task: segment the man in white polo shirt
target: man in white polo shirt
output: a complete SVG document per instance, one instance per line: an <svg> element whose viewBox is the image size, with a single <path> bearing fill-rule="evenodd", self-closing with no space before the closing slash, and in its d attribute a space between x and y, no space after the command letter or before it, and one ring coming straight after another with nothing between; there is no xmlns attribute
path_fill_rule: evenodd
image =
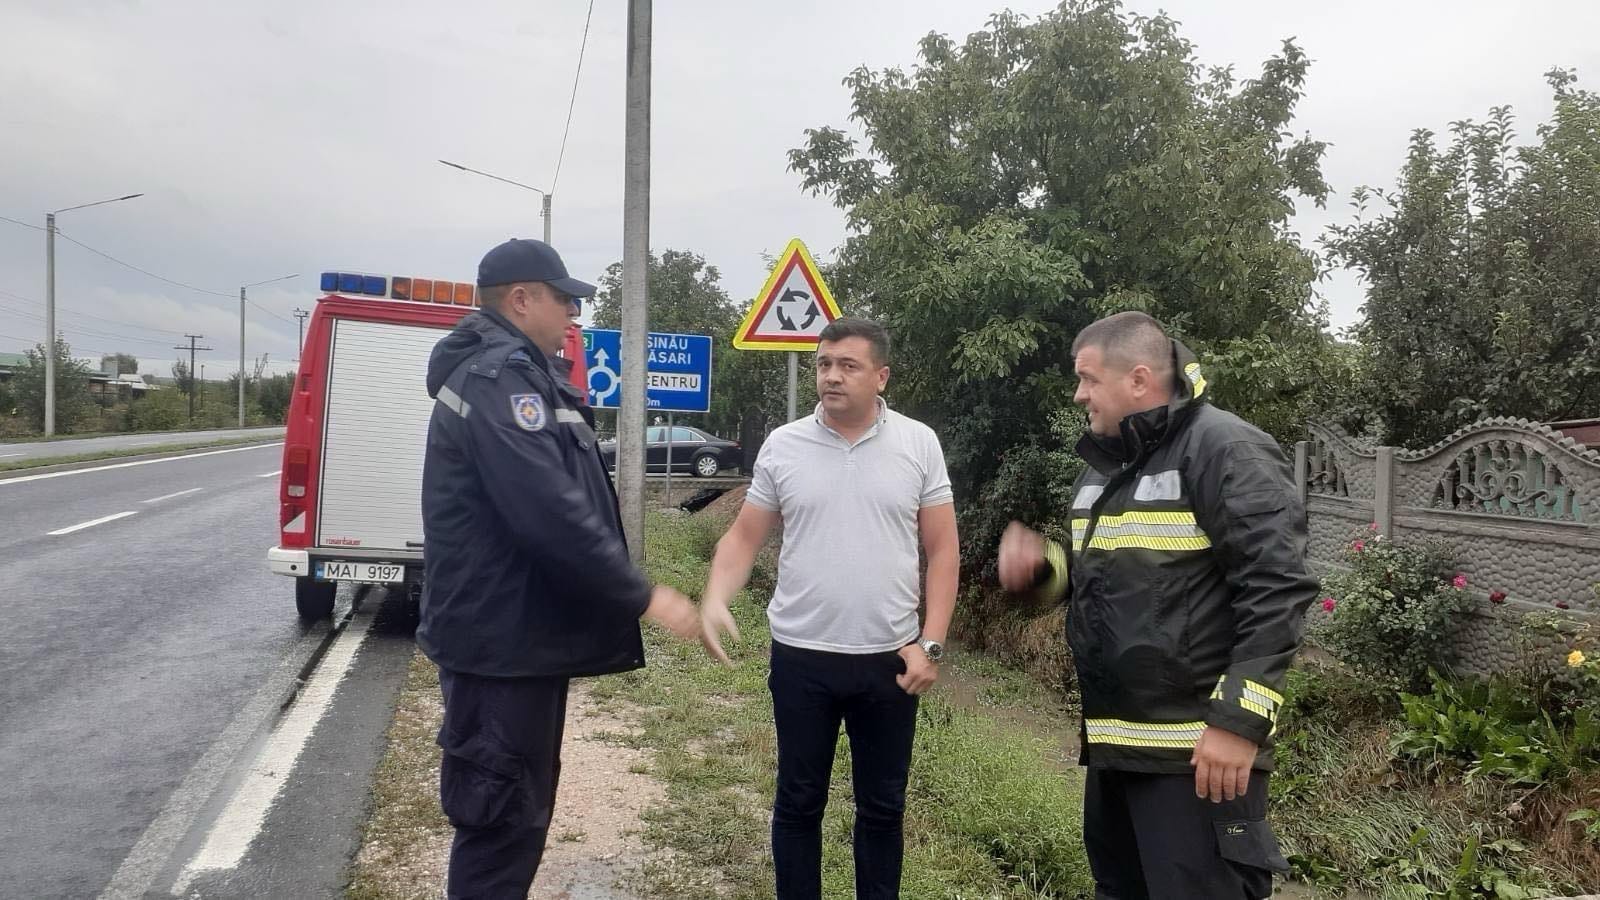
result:
<svg viewBox="0 0 1600 900"><path fill-rule="evenodd" d="M727 604L746 583L757 552L780 520L784 529L777 588L767 610L773 639L769 685L773 697L779 760L772 829L778 900L813 900L820 897L821 827L841 720L849 737L856 808L854 839L856 898L898 898L903 848L902 818L919 695L934 684L957 592L959 549L951 488L938 438L926 425L889 410L880 397L889 377L889 337L881 325L858 319L839 319L822 331L815 360L819 403L815 414L778 428L761 447L743 509L717 547L702 605L703 637L715 656L727 661L719 642L724 630L739 637ZM927 556L926 618L919 628L919 544Z"/></svg>

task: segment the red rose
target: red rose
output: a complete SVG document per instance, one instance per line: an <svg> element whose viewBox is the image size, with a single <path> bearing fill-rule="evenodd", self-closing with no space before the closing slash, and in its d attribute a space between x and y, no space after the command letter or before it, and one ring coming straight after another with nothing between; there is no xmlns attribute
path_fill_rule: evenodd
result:
<svg viewBox="0 0 1600 900"><path fill-rule="evenodd" d="M1496 590L1490 593L1489 598L1490 602L1496 604L1502 603L1507 599L1507 595L1504 591Z"/></svg>

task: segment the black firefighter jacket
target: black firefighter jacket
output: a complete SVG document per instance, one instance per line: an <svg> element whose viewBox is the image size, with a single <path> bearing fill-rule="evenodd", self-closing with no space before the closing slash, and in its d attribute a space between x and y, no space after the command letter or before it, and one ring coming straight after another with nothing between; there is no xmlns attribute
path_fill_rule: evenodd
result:
<svg viewBox="0 0 1600 900"><path fill-rule="evenodd" d="M1195 743L1209 724L1258 743L1257 770L1272 769L1271 741L1283 695L1284 676L1300 645L1304 613L1318 587L1306 564L1307 522L1288 464L1276 442L1258 428L1205 402L1205 381L1191 352L1173 341L1177 391L1171 404L1124 419L1119 440L1086 436L1078 450L1090 464L1073 489L1071 551L1051 543L1043 591L1068 600L1067 633L1079 679L1084 713L1082 764L1138 772L1188 774Z"/></svg>

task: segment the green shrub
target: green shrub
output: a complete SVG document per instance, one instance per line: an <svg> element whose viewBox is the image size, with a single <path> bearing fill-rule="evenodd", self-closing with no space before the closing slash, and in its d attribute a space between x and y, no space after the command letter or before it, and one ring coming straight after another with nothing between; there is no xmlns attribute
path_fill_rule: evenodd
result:
<svg viewBox="0 0 1600 900"><path fill-rule="evenodd" d="M1458 616L1472 605L1464 576L1454 573L1453 554L1447 546L1436 542L1396 543L1372 532L1349 543L1343 557L1348 568L1322 579L1327 596L1321 605L1332 614L1318 629L1321 641L1347 664L1373 681L1408 691L1426 689L1429 670L1449 667L1450 636Z"/></svg>

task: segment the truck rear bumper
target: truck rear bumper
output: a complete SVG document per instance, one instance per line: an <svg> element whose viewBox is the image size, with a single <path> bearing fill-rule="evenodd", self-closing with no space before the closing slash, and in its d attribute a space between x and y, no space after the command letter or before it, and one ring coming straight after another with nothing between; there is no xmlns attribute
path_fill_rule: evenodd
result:
<svg viewBox="0 0 1600 900"><path fill-rule="evenodd" d="M268 561L269 567L274 574L289 576L308 576L312 573L309 554L306 550L290 549L279 547L274 547L268 550Z"/></svg>
<svg viewBox="0 0 1600 900"><path fill-rule="evenodd" d="M314 562L319 559L356 560L368 560L394 563L412 567L420 567L423 561L422 550L380 550L315 547L307 549L296 549L273 547L268 550L268 562L270 570L276 574L294 577L313 576Z"/></svg>

